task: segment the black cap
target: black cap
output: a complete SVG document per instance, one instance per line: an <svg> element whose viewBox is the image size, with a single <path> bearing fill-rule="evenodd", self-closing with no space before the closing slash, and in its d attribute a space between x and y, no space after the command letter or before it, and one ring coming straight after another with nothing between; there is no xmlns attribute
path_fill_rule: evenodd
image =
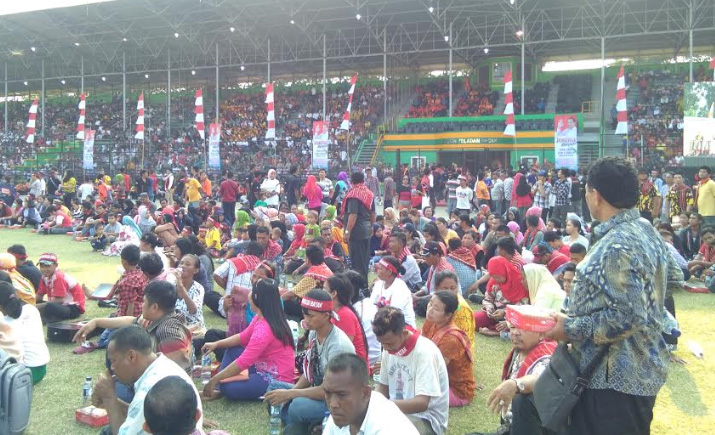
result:
<svg viewBox="0 0 715 435"><path fill-rule="evenodd" d="M430 254L435 254L441 256L445 255L441 245L435 241L430 241L425 244L421 253L422 256L426 256Z"/></svg>

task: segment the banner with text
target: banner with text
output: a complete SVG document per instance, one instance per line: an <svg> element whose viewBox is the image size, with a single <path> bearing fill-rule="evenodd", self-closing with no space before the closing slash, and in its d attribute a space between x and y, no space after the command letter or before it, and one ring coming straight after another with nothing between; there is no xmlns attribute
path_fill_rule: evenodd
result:
<svg viewBox="0 0 715 435"><path fill-rule="evenodd" d="M209 137L208 160L208 164L209 168L220 170L221 166L220 153L220 144L221 128L221 124L211 123L209 129Z"/></svg>
<svg viewBox="0 0 715 435"><path fill-rule="evenodd" d="M85 130L84 135L83 161L83 170L93 170L94 168L93 154L94 150L94 146L95 130Z"/></svg>
<svg viewBox="0 0 715 435"><path fill-rule="evenodd" d="M320 121L315 121L313 124L313 132L312 147L313 151L312 156L312 167L315 169L328 169L328 157L329 141L328 122Z"/></svg>
<svg viewBox="0 0 715 435"><path fill-rule="evenodd" d="M554 120L555 130L554 135L555 157L555 162L556 168L567 168L576 171L578 170L578 121L576 115L555 115Z"/></svg>
<svg viewBox="0 0 715 435"><path fill-rule="evenodd" d="M683 156L687 157L706 156L715 156L715 82L697 82L695 83L686 83L684 91L684 113Z"/></svg>

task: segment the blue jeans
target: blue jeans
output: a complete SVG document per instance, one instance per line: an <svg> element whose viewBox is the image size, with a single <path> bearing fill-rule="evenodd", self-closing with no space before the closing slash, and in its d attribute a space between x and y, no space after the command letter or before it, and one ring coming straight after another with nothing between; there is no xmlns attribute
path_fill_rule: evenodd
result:
<svg viewBox="0 0 715 435"><path fill-rule="evenodd" d="M270 383L270 379L267 375L256 372L255 366L249 367L249 379L245 381L239 381L219 384L220 391L228 400L257 400L265 394ZM222 359L220 370L224 369L235 362L241 355L245 349L244 347L233 347L226 350Z"/></svg>
<svg viewBox="0 0 715 435"><path fill-rule="evenodd" d="M318 424L324 419L325 413L328 410L325 402L301 397L283 404L281 418L285 425L284 434L288 435L302 433L307 433L311 425ZM267 391L279 389L291 389L293 384L273 380L269 383Z"/></svg>

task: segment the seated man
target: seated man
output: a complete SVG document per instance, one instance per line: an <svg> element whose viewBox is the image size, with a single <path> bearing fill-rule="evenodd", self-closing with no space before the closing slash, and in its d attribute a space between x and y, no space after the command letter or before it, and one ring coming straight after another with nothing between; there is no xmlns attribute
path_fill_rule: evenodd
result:
<svg viewBox="0 0 715 435"><path fill-rule="evenodd" d="M556 276L560 274L559 268L570 261L570 258L559 251L555 251L547 243L541 243L532 248L532 252L534 256L533 262L539 264L545 265L552 274Z"/></svg>
<svg viewBox="0 0 715 435"><path fill-rule="evenodd" d="M133 325L142 326L149 334L152 339L153 348L154 352L161 353L178 364L182 368L188 371L191 367L192 358L191 333L185 325L185 319L183 315L175 310L177 295L174 284L164 281L154 281L147 285L144 292L142 315L138 317L127 316L121 317L92 319L78 331L74 338L75 343L81 344L92 331L98 327L107 329L111 328L115 329Z"/></svg>
<svg viewBox="0 0 715 435"><path fill-rule="evenodd" d="M282 264L282 255L283 249L279 244L271 239L269 227L259 226L256 230L256 240L262 247L264 251L263 252L262 260L266 260L274 262L278 264Z"/></svg>
<svg viewBox="0 0 715 435"><path fill-rule="evenodd" d="M168 376L153 385L145 397L143 409L145 421L143 425L143 431L150 434L165 435L200 435L203 434L196 429L202 417L202 412L199 406L201 402L196 398L195 387L187 383L181 376ZM216 430L207 435L228 435L227 432Z"/></svg>
<svg viewBox="0 0 715 435"><path fill-rule="evenodd" d="M304 274L302 279L290 290L285 291L281 296L284 303L284 309L287 315L302 318L302 312L300 299L309 291L316 288L322 288L326 280L334 274L324 262L324 253L323 249L317 246L311 245L306 248L305 259L307 270Z"/></svg>
<svg viewBox="0 0 715 435"><path fill-rule="evenodd" d="M553 251L557 251L567 256L571 255L570 254L570 247L563 243L562 235L555 231L548 231L544 233L543 242L547 243L551 247Z"/></svg>
<svg viewBox="0 0 715 435"><path fill-rule="evenodd" d="M444 435L448 424L449 408L449 388L447 368L441 353L435 344L412 329L406 326L404 314L397 308L387 306L380 309L372 322L373 330L383 349L380 365L380 376L377 391L394 402L415 426L421 435Z"/></svg>
<svg viewBox="0 0 715 435"><path fill-rule="evenodd" d="M419 289L422 283L422 279L419 267L414 257L407 247L407 235L403 232L397 231L393 227L393 231L390 233L388 247L389 255L394 256L402 265L405 269L405 273L401 278L407 285L411 289Z"/></svg>
<svg viewBox="0 0 715 435"><path fill-rule="evenodd" d="M585 246L579 243L575 243L569 247L569 251L570 261L578 265L585 257L587 253L587 250Z"/></svg>
<svg viewBox="0 0 715 435"><path fill-rule="evenodd" d="M445 253L440 243L435 241L431 241L426 243L421 254L425 264L429 266L427 278L422 289L412 295L415 303L415 314L425 318L427 305L432 295L436 290L435 280L438 273L445 270L449 270L456 273L454 268L448 261Z"/></svg>
<svg viewBox="0 0 715 435"><path fill-rule="evenodd" d="M330 321L334 317L332 297L323 289L313 289L300 299L306 326L310 332L308 336L308 345L303 363L303 373L295 385L274 380L269 384L265 398L272 406L282 405L282 419L285 424L284 435L294 435L308 433L310 426L321 423L327 410L325 399L325 392L322 386L328 363L336 356L345 353L355 353L354 347L349 337Z"/></svg>
<svg viewBox="0 0 715 435"><path fill-rule="evenodd" d="M701 230L701 235L702 243L698 252L694 257L692 261L688 262L688 269L693 276L700 277L704 274L709 277L713 273L709 270L715 263L715 227L706 227Z"/></svg>
<svg viewBox="0 0 715 435"><path fill-rule="evenodd" d="M37 307L40 311L44 324L77 318L85 312L85 294L77 280L58 269L58 260L56 254L46 253L41 255L38 262L43 276L37 294ZM43 300L46 294L48 301Z"/></svg>
<svg viewBox="0 0 715 435"><path fill-rule="evenodd" d="M370 387L367 368L363 360L356 355L345 353L334 357L328 364L323 385L325 399L330 415L329 419L323 431L323 435L349 435L357 433L368 434L385 434L418 435L417 430L396 405L381 394Z"/></svg>
<svg viewBox="0 0 715 435"><path fill-rule="evenodd" d="M542 428L534 403L532 394L537 380L540 375L548 366L551 356L559 343L544 338L544 334L514 327L510 321L510 332L513 348L504 363L502 381L489 396L487 405L492 412L501 414L503 427L497 433L507 433L511 435L528 435L545 434L550 433ZM478 432L471 435L479 435ZM511 407L511 413L508 412Z"/></svg>
<svg viewBox="0 0 715 435"><path fill-rule="evenodd" d="M164 355L153 352L152 338L144 329L136 326L127 326L115 331L110 340L107 353L113 374L118 381L134 387L134 395L128 407L118 398L112 376L108 373L101 375L95 386L92 399L93 405L106 409L109 416L110 427L113 434L141 434L145 423L144 410L144 403L148 393L154 385L161 380L170 376L176 376L191 388L197 402L197 412L201 413L201 404L196 390L191 379L183 369ZM199 431L202 427L202 420L200 416L193 427Z"/></svg>

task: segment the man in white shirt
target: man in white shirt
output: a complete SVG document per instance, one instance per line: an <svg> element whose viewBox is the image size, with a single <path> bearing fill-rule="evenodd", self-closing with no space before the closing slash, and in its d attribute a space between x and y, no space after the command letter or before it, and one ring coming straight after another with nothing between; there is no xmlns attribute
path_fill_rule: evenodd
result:
<svg viewBox="0 0 715 435"><path fill-rule="evenodd" d="M368 373L364 360L353 354L344 353L334 357L327 365L323 386L327 406L330 413L329 419L323 431L323 435L360 435L385 434L415 435L419 433L410 421L395 404L378 392L372 390L368 382Z"/></svg>
<svg viewBox="0 0 715 435"><path fill-rule="evenodd" d="M456 188L455 192L456 196L456 209L459 215L466 213L468 216L471 210L471 205L474 193L467 185L467 180L465 176L461 175L459 177L460 186Z"/></svg>
<svg viewBox="0 0 715 435"><path fill-rule="evenodd" d="M86 177L84 183L79 186L77 190L80 198L80 201L84 201L88 196L92 195L92 194L94 190L94 186L90 177Z"/></svg>
<svg viewBox="0 0 715 435"><path fill-rule="evenodd" d="M449 411L449 386L446 365L440 351L432 341L423 337L415 330L406 326L404 314L397 308L387 306L379 309L372 323L374 333L383 347L383 352L380 365L380 376L377 391L390 399L407 417L415 426L421 435L443 435L447 430Z"/></svg>
<svg viewBox="0 0 715 435"><path fill-rule="evenodd" d="M137 326L127 326L115 331L110 340L107 352L112 371L118 380L125 384L134 384L134 396L128 407L117 398L113 379L108 373L100 376L95 386L92 401L93 405L106 409L108 414L112 433L120 435L135 435L148 434L143 429L145 420L144 413L144 400L151 388L161 380L170 376L178 376L191 386L197 398L198 410L202 412L201 401L191 379L181 367L164 355L154 353L152 340L148 333L142 328ZM202 419L198 419L196 426L197 431L202 428Z"/></svg>

